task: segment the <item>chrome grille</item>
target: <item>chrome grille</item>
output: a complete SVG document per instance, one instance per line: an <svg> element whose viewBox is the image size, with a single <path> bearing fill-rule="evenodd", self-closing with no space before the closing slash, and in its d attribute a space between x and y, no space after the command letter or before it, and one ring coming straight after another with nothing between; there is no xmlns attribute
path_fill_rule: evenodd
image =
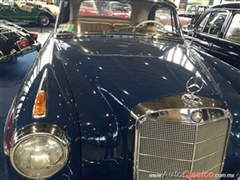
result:
<svg viewBox="0 0 240 180"><path fill-rule="evenodd" d="M229 116L223 115L214 118L210 115L202 122L198 123L188 122L178 117L174 120L165 118L160 119L156 118L155 119L146 117L144 121L140 122L136 130L135 159L135 180L144 180L153 179L152 175L156 176L165 172L169 173L174 172L184 173L184 171L199 172L205 171L210 172L220 173L225 153L225 147L228 139L230 123L231 123ZM176 179L173 177L169 178L164 176L164 180L171 179L171 180Z"/></svg>

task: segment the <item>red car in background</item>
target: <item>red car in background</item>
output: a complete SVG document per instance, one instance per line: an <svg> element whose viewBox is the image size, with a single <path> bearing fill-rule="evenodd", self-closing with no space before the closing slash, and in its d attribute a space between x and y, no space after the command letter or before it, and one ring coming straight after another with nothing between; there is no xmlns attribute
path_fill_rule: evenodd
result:
<svg viewBox="0 0 240 180"><path fill-rule="evenodd" d="M103 11L103 15L108 16L115 16L125 18L130 18L131 12L131 6L128 4L124 4L116 1L113 1L109 2L107 6Z"/></svg>
<svg viewBox="0 0 240 180"><path fill-rule="evenodd" d="M98 12L95 1L83 1L81 4L81 6L79 10L79 15L91 15L95 16L93 15L98 15Z"/></svg>

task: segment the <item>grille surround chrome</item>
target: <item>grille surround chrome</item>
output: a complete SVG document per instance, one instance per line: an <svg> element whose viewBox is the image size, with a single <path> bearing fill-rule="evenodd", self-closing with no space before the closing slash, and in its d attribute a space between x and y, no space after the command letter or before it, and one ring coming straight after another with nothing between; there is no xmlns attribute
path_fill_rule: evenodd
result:
<svg viewBox="0 0 240 180"><path fill-rule="evenodd" d="M147 180L145 176L141 179L143 173L148 174L154 173L158 174L165 172L157 169L161 166L165 167L165 171L171 172L175 171L182 172L187 170L193 172L202 167L200 158L203 156L202 161L211 161L214 157L218 159L216 161L217 165L213 164L207 171L210 171L216 169L215 173L220 173L222 169L226 151L226 147L228 140L231 127L231 115L228 110L224 107L222 103L209 98L204 97L207 103L200 105L203 107L186 107L182 104L182 108L178 102L176 107L166 109L156 110L151 107L157 108L158 105L154 107L150 102L142 103L132 111L142 116L136 121L135 136L134 167L134 180ZM153 122L156 124L168 124L169 128L173 127L184 126L182 130L177 138L181 138L181 133L183 139L189 136L186 134L189 133L187 129L196 129L190 134L201 135L201 137L195 136L190 143L188 138L185 142L182 139L181 142L175 141L166 138L169 134L164 137L164 135L160 133L163 138L155 137L144 137L142 127L149 122ZM170 152L164 154L171 154L172 150L168 148L160 148L160 145L164 147L178 147L178 143L185 143L186 146L179 145L179 147L187 147L191 144L193 147L180 150L182 151L186 150L193 154L192 155L192 159L187 159L175 157L174 158L164 157L160 157L160 161L156 161L159 155L145 154L143 152L144 147L149 145L149 149L153 148L153 144L155 145L154 149L159 149L160 153L165 149ZM176 164L176 160L182 163L188 164L188 168L181 170L181 168L168 170L166 166ZM191 120L191 113L195 111L203 112L202 120L198 123ZM220 131L225 130L223 134L214 135L211 130L215 125L219 125ZM214 148L205 148L215 140L219 144ZM209 155L205 157L203 152L198 152L199 149L207 149ZM156 164L148 169L147 168L143 169L144 165L143 164L150 166L155 163ZM223 148L215 153L215 149L221 147ZM147 127L146 130L152 130L152 127ZM213 137L206 137L207 134L211 135L211 132ZM158 104L156 100L154 100L154 105ZM196 162L200 163L195 168ZM160 134L155 131L155 135ZM155 141L160 143L151 143ZM204 106L208 103L208 107ZM173 136L177 136L176 132ZM159 166L157 162L161 162ZM164 180L169 178L165 177ZM148 150L149 153L152 150Z"/></svg>

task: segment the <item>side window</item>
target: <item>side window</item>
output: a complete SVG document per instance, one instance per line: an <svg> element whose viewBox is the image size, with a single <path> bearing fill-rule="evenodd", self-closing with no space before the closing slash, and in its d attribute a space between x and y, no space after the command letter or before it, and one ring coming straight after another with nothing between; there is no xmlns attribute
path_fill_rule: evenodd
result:
<svg viewBox="0 0 240 180"><path fill-rule="evenodd" d="M171 32L175 32L176 34L176 30L177 30L175 26L176 25L175 22L175 18L174 18L176 14L172 10L167 7L163 7L161 8L156 10L155 13L155 20L159 22L164 28L166 30ZM156 28L159 29L157 28L161 29L161 26L156 24Z"/></svg>
<svg viewBox="0 0 240 180"><path fill-rule="evenodd" d="M218 12L213 12L207 15L202 21L199 25L198 29L197 27L197 32L201 32L213 35L217 35L217 34L221 29L224 23L228 13L227 12L217 11Z"/></svg>
<svg viewBox="0 0 240 180"><path fill-rule="evenodd" d="M203 13L205 11L205 7L199 7L198 10L199 13Z"/></svg>
<svg viewBox="0 0 240 180"><path fill-rule="evenodd" d="M211 13L208 13L201 22L202 23L198 23L200 24L196 27L196 32L202 32L205 26L208 21L210 14Z"/></svg>
<svg viewBox="0 0 240 180"><path fill-rule="evenodd" d="M196 6L191 6L190 8L189 6L188 12L190 12L191 13L196 11Z"/></svg>
<svg viewBox="0 0 240 180"><path fill-rule="evenodd" d="M226 39L236 42L240 44L240 14L235 14L233 18L229 27L225 36L225 40Z"/></svg>

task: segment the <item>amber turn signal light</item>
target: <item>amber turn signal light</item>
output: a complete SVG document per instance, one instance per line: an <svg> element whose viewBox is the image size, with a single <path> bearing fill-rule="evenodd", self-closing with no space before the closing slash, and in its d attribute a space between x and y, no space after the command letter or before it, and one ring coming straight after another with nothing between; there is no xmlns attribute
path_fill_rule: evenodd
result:
<svg viewBox="0 0 240 180"><path fill-rule="evenodd" d="M46 111L46 95L45 91L39 91L36 97L34 106L33 115L44 115Z"/></svg>

